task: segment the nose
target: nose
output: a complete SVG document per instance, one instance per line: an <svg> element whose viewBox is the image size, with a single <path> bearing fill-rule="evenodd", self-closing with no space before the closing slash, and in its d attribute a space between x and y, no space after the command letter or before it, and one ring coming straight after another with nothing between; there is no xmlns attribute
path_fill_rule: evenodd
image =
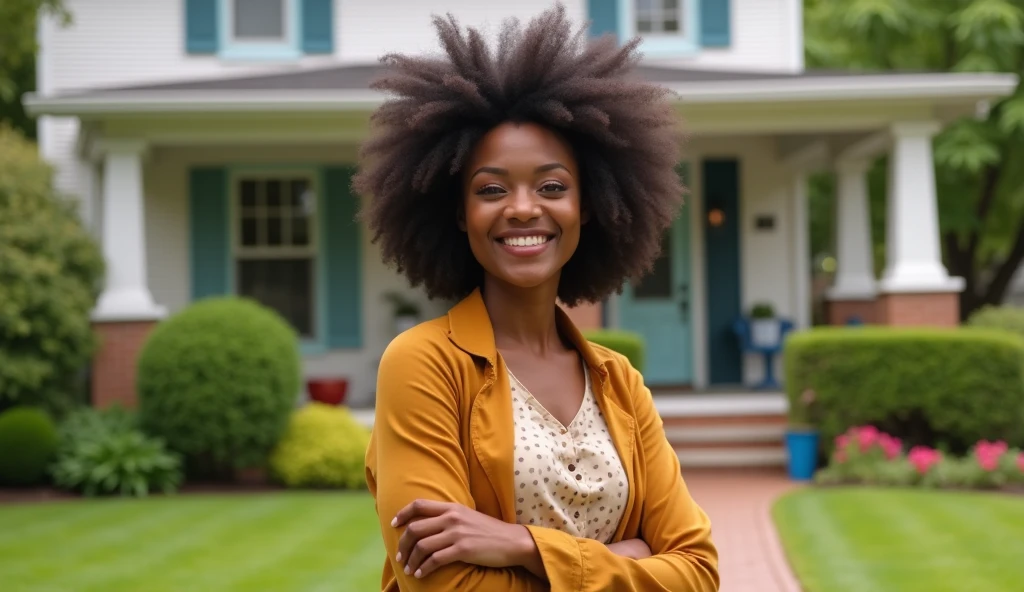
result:
<svg viewBox="0 0 1024 592"><path fill-rule="evenodd" d="M521 187L510 193L506 208L504 214L506 218L510 220L527 221L538 218L542 215L541 208L537 196L529 189L525 187Z"/></svg>

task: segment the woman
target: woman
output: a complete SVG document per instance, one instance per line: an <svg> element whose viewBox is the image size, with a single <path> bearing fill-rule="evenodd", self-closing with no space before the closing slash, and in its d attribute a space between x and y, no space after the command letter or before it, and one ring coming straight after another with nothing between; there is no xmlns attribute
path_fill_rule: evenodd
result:
<svg viewBox="0 0 1024 592"><path fill-rule="evenodd" d="M585 32L574 33L561 6L535 18L525 30L507 22L494 53L475 29L464 35L453 18L435 20L446 58L387 57L393 71L374 86L395 95L374 114L376 134L365 147L356 189L372 199L365 214L386 259L431 296L460 301L448 314L403 333L390 344L379 363L375 428L365 462L388 554L382 581L383 590L564 590L709 591L718 589L717 555L706 514L691 499L643 378L622 355L587 342L556 303L598 302L650 268L681 199L675 118L660 89L625 77L635 59L635 42L620 49L611 37L587 44Z"/></svg>

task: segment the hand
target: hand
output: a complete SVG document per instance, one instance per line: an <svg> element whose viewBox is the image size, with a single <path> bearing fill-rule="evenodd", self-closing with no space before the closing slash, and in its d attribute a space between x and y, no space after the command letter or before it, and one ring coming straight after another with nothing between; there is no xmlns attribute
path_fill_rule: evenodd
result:
<svg viewBox="0 0 1024 592"><path fill-rule="evenodd" d="M641 539L630 539L614 543L608 544L607 548L617 555L638 560L652 556L652 552L646 542Z"/></svg>
<svg viewBox="0 0 1024 592"><path fill-rule="evenodd" d="M408 525L399 540L396 562L405 562L404 572L418 578L424 577L442 566L458 561L486 567L508 567L525 565L531 554L537 554L536 545L526 527L507 523L455 503L440 502L419 499L400 510L390 525L396 528Z"/></svg>

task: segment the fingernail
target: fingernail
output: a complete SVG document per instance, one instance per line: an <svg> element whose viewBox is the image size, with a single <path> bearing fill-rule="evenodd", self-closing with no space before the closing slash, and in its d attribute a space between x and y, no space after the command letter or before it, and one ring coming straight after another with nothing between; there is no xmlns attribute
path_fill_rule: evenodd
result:
<svg viewBox="0 0 1024 592"><path fill-rule="evenodd" d="M404 569L404 572L407 576L410 572L410 569L408 565L406 565Z"/></svg>
<svg viewBox="0 0 1024 592"><path fill-rule="evenodd" d="M399 551L396 556L396 560L397 562L401 562L402 558L402 553Z"/></svg>
<svg viewBox="0 0 1024 592"><path fill-rule="evenodd" d="M421 578L422 576L422 571L419 569L418 568L414 575L417 578Z"/></svg>
<svg viewBox="0 0 1024 592"><path fill-rule="evenodd" d="M397 517L396 517L392 519L391 523L390 523L392 527L396 527L397 525Z"/></svg>

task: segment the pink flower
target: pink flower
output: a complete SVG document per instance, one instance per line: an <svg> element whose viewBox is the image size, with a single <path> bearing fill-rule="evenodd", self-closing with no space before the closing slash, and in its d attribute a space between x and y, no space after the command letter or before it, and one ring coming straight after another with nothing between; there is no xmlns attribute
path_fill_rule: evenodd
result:
<svg viewBox="0 0 1024 592"><path fill-rule="evenodd" d="M1017 465L1019 470L1023 473L1024 473L1024 452L1020 452L1017 458Z"/></svg>
<svg viewBox="0 0 1024 592"><path fill-rule="evenodd" d="M862 452L866 451L878 441L880 433L874 426L868 425L860 428L857 432L857 440Z"/></svg>
<svg viewBox="0 0 1024 592"><path fill-rule="evenodd" d="M908 454L908 460L912 463L919 474L924 475L936 464L941 460L941 452L937 450L924 446L914 446Z"/></svg>
<svg viewBox="0 0 1024 592"><path fill-rule="evenodd" d="M835 442L835 448L838 450L845 450L849 442L849 436L845 434L836 437Z"/></svg>
<svg viewBox="0 0 1024 592"><path fill-rule="evenodd" d="M879 436L879 443L887 459L890 460L894 459L899 456L899 455L902 450L902 444L900 440L884 433Z"/></svg>
<svg viewBox="0 0 1024 592"><path fill-rule="evenodd" d="M980 466L987 471L994 471L998 466L1000 458L1008 449L1008 445L1003 441L990 442L985 440L977 442L975 449L975 456Z"/></svg>

